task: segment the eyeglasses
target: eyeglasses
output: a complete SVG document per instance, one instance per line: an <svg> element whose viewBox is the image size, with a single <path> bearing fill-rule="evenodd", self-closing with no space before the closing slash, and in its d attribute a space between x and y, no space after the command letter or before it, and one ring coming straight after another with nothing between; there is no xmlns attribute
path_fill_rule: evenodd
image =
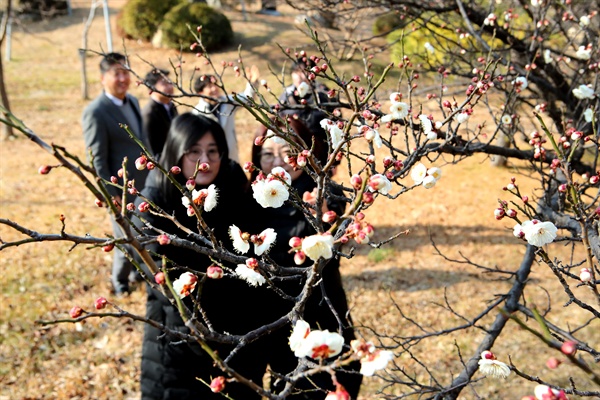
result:
<svg viewBox="0 0 600 400"><path fill-rule="evenodd" d="M263 162L267 164L273 163L274 162L276 158L280 158L281 160L285 160L285 158L291 155L291 151L289 149L285 149L276 154L274 152L270 151L264 151L260 153L261 162Z"/></svg>
<svg viewBox="0 0 600 400"><path fill-rule="evenodd" d="M222 156L219 151L215 148L208 149L207 151L197 148L192 148L183 155L190 161L196 163L203 158L207 158L209 162L215 162L220 160Z"/></svg>

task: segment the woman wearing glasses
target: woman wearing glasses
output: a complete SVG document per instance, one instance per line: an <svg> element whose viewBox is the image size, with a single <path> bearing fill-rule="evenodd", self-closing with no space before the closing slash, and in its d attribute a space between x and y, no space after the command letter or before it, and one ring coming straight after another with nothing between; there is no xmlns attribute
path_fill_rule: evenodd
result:
<svg viewBox="0 0 600 400"><path fill-rule="evenodd" d="M229 160L227 143L222 129L218 123L206 118L187 113L173 119L159 163L167 169L179 168L182 173L171 175L183 186L191 186L191 179L197 191L204 189L218 192L216 205L204 208L201 217L212 230L217 240L226 245L230 242L226 231L231 224L243 227L245 222L240 207L246 194L247 178L238 163ZM218 394L214 394L207 385L213 378L224 374L213 365L213 360L194 342L187 342L180 337L166 333L146 323L144 334L141 370L142 399L196 399L223 398ZM198 280L195 290L182 299L193 310L192 299L200 302L201 312L195 313L194 318L218 332L228 332L232 334L243 334L256 326L257 322L250 320L252 302L246 301L254 294L246 282L225 275L222 279L208 279L205 274L212 263L208 256L170 243L161 245L154 243L147 248L156 258L159 266L164 256L168 260L169 278L173 281L185 272L194 272ZM136 201L138 205L145 201L158 206L168 215L172 215L185 228L208 238L210 234L199 230L198 220L182 202L183 194L157 169L153 169L149 176L141 197ZM148 287L147 308L146 317L161 324L174 331L189 332L178 312L161 293ZM192 240L186 232L168 219L151 212L140 213L136 225L150 235L158 235L164 232ZM230 361L233 368L259 382L263 375L253 370L248 348L244 348ZM260 398L254 393L238 383L227 383L225 392L234 398L247 399ZM208 342L222 357L226 357L232 346ZM209 240L197 239L196 244L205 248L211 248Z"/></svg>
<svg viewBox="0 0 600 400"><path fill-rule="evenodd" d="M304 318L312 329L326 330L343 333L345 345L344 352L348 350L348 345L355 337L339 269L339 258L335 257L329 260L323 270L319 286L314 288L305 308ZM301 210L295 207L289 202L285 202L280 208L258 208L254 214L253 232L272 227L277 234L276 241L269 253L270 257L282 267L295 267L293 254L289 253L289 240L293 237L303 238L316 233ZM304 169L292 167L288 161L299 153L298 149L280 140L267 139L262 145L257 145L256 139L252 151L252 161L266 176L276 167L281 167L289 173L292 181L291 185L301 198L315 189L316 183ZM294 370L298 361L288 344L291 326L287 326L272 334L262 342L268 349L262 353L266 357L271 369L277 373L285 374ZM322 166L326 164L328 153L327 141L323 131L310 131L304 123L295 119L290 119L288 125L303 142L312 147L312 153ZM335 390L330 373L321 373L301 382L297 387L305 392L288 398L296 399L324 399L324 390ZM363 378L358 372L360 366L358 362L344 368L348 371L335 373L337 380L349 393L352 399L356 399ZM270 306L264 310L275 319L287 314L294 304L271 291L266 294L266 303ZM273 282L288 296L297 296L303 287L305 275L298 275L281 279L274 278ZM334 199L341 194L332 188L332 185L326 185L326 207L335 212L341 216L346 205ZM267 129L262 125L257 132L257 137L268 137ZM252 179L256 179L260 171L254 171ZM311 265L310 259L303 265ZM311 168L307 162L306 169Z"/></svg>

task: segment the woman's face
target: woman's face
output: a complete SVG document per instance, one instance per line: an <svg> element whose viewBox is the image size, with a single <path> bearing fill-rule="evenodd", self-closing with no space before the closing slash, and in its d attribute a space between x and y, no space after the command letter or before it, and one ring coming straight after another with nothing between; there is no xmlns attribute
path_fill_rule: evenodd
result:
<svg viewBox="0 0 600 400"><path fill-rule="evenodd" d="M210 185L215 179L219 171L221 160L221 156L216 142L213 137L212 133L208 132L199 140L184 154L182 162L182 171L186 178L192 177L196 171L197 165L201 163L207 163L210 168L206 171L199 171L196 176L195 181L197 185L204 186Z"/></svg>
<svg viewBox="0 0 600 400"><path fill-rule="evenodd" d="M266 174L270 173L273 168L278 166L284 168L290 175L292 180L296 179L303 173L302 169L295 170L288 164L284 160L286 156L290 154L291 150L288 144L275 143L272 139L267 139L264 143L261 150L260 167Z"/></svg>

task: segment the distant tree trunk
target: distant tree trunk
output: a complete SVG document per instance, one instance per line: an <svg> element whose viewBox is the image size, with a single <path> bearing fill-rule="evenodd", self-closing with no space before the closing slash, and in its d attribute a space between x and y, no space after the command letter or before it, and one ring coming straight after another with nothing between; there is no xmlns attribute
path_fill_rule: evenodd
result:
<svg viewBox="0 0 600 400"><path fill-rule="evenodd" d="M0 98L1 104L6 110L10 111L9 101L4 80L3 63L1 55L0 58ZM0 49L3 43L6 36L6 31L12 9L12 0L7 0L7 4L6 9L4 15L2 19L1 27L0 42ZM5 124L4 123L2 131L2 140L7 140L16 136L13 131L12 127ZM5 117L7 116L5 112Z"/></svg>
<svg viewBox="0 0 600 400"><path fill-rule="evenodd" d="M82 48L79 49L79 54L81 66L81 86L82 98L85 100L89 99L87 80L86 60L87 52L87 39L89 30L93 21L95 15L95 11L98 6L98 1L92 0L88 17L85 23L83 32L82 37Z"/></svg>

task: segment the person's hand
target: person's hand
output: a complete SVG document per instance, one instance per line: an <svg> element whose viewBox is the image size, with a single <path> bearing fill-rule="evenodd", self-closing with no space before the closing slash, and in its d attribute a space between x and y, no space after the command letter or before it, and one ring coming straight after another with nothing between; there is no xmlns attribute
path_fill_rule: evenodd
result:
<svg viewBox="0 0 600 400"><path fill-rule="evenodd" d="M255 65L253 65L248 69L246 71L248 79L252 85L257 85L259 81L260 77L260 73L258 67Z"/></svg>

